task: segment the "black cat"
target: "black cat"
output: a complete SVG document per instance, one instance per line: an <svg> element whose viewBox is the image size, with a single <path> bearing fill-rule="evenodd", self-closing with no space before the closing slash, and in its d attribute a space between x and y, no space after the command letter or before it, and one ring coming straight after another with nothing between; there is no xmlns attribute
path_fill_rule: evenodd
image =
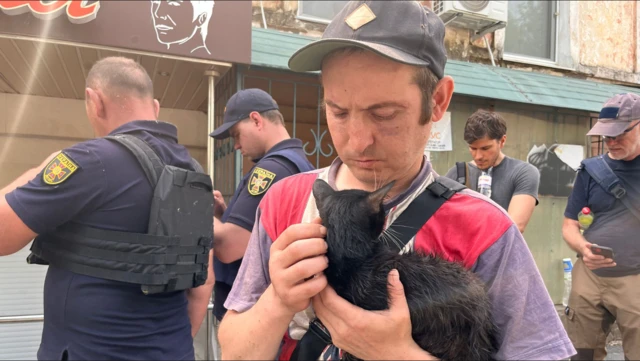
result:
<svg viewBox="0 0 640 361"><path fill-rule="evenodd" d="M496 343L489 302L484 285L475 275L457 263L449 262L436 255L413 252L401 255L389 245L394 236L386 233L381 237L385 216L382 203L393 182L374 192L358 190L335 191L324 181L316 180L313 186L313 192L323 225L327 227L327 237L329 266L325 271L328 282L341 297L366 310L388 310L388 275L391 269L398 269L410 310L413 340L422 348L438 358L446 360L490 360L496 349ZM345 353L344 359L355 360L355 356Z"/></svg>

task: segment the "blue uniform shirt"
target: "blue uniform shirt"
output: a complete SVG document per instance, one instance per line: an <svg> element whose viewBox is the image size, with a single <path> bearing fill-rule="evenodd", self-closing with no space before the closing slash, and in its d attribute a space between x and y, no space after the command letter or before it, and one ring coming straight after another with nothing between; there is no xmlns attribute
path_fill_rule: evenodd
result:
<svg viewBox="0 0 640 361"><path fill-rule="evenodd" d="M270 157L274 152L289 151L308 162L302 146L302 142L298 139L287 139L273 146L262 158L254 160L255 164L242 180L222 217L221 221L225 223L229 222L252 232L259 203L266 192L271 185L288 176L300 173L294 162L281 156ZM214 308L214 314L220 320L226 311L223 305L238 272L242 259L236 261L229 264L224 264L216 258L214 252L214 272L216 276ZM310 162L308 168L313 168Z"/></svg>
<svg viewBox="0 0 640 361"><path fill-rule="evenodd" d="M41 345L38 354L38 359L60 359L66 350L69 359L138 359L173 360L194 359L193 343L187 309L187 299L184 291L145 296L137 285L90 277L49 266L44 285L44 326ZM24 223L46 241L46 233L68 222L109 230L146 233L153 190L136 158L124 147L114 142L99 138L74 145L61 152L79 168L57 185L45 184L42 171L34 180L6 195L7 201ZM132 121L114 130L110 135L128 133L139 137L148 143L166 164L193 170L188 152L185 147L177 143L177 129L169 123L150 121Z"/></svg>

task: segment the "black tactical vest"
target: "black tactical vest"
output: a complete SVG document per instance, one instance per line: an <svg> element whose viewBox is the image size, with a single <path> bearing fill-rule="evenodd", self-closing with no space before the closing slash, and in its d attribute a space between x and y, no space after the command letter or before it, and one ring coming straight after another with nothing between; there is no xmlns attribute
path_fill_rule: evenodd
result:
<svg viewBox="0 0 640 361"><path fill-rule="evenodd" d="M204 284L207 278L209 252L212 246L213 232L213 199L211 179L193 158L192 163L196 171L165 165L149 145L132 135L121 134L104 138L123 145L136 156L154 190L147 234L114 231L95 228L69 222L48 234L46 242L40 241L38 237L34 240L27 262L31 264L47 264L79 274L140 285L143 294L150 294L177 291L196 287Z"/></svg>

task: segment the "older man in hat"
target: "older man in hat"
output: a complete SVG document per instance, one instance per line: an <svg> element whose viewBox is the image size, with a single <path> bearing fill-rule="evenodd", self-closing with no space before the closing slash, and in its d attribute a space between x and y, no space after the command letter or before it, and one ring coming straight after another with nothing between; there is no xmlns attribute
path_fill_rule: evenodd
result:
<svg viewBox="0 0 640 361"><path fill-rule="evenodd" d="M608 150L606 154L584 160L579 171L565 211L563 236L568 245L579 254L572 271L572 288L566 313L567 317L567 331L578 353L574 359L603 360L606 355L606 340L613 322L617 321L622 334L625 359L632 360L640 359L640 255L640 126L640 96L629 93L617 95L607 101L600 113L598 121L588 134L602 136ZM578 215L582 212L593 216L592 223L580 225Z"/></svg>

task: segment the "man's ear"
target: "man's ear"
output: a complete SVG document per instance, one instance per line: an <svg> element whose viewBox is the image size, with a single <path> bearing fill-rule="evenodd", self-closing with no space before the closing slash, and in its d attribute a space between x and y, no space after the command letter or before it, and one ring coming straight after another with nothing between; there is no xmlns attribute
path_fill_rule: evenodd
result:
<svg viewBox="0 0 640 361"><path fill-rule="evenodd" d="M106 111L102 97L100 93L90 88L85 88L85 98L89 105L89 109L94 112L97 117L103 119L106 117Z"/></svg>
<svg viewBox="0 0 640 361"><path fill-rule="evenodd" d="M207 18L207 14L203 12L196 18L197 24L198 26L202 26L205 22Z"/></svg>
<svg viewBox="0 0 640 361"><path fill-rule="evenodd" d="M506 142L507 137L506 133L499 141L499 146L501 150L504 146Z"/></svg>
<svg viewBox="0 0 640 361"><path fill-rule="evenodd" d="M160 105L157 99L153 99L154 112L155 114L156 119L160 118L159 117Z"/></svg>
<svg viewBox="0 0 640 361"><path fill-rule="evenodd" d="M254 111L249 114L249 118L251 119L251 123L259 129L257 130L261 130L263 128L264 124L264 120L260 114L260 113Z"/></svg>
<svg viewBox="0 0 640 361"><path fill-rule="evenodd" d="M434 122L441 120L447 110L451 100L454 89L454 83L453 78L449 76L444 76L438 83L432 97L432 116L431 121Z"/></svg>

